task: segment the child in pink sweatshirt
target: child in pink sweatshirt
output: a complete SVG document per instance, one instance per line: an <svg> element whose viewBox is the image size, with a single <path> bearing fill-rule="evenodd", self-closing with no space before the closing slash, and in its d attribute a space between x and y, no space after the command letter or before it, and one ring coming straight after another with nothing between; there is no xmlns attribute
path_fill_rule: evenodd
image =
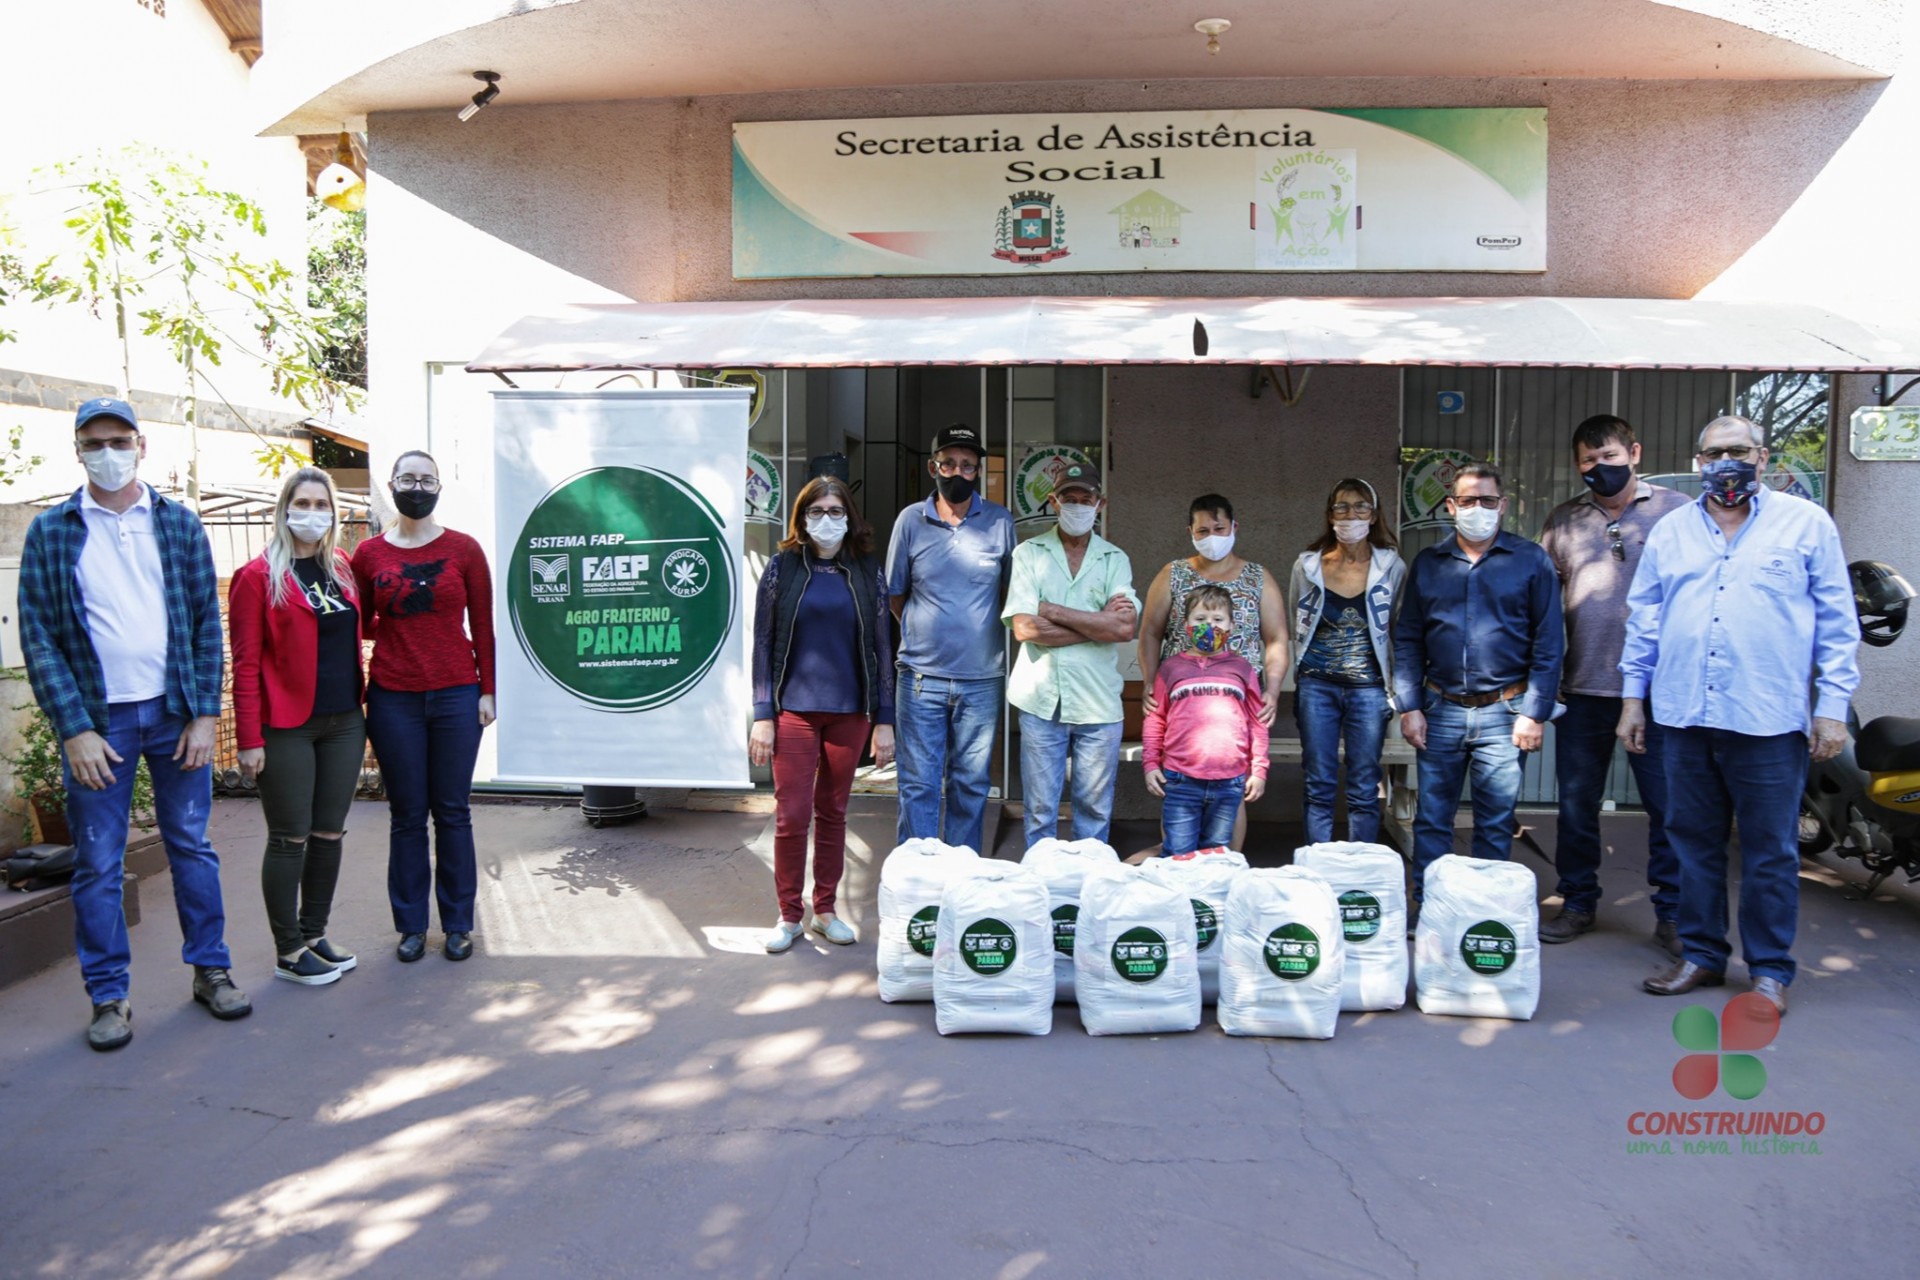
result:
<svg viewBox="0 0 1920 1280"><path fill-rule="evenodd" d="M1157 672L1152 702L1143 724L1145 778L1150 791L1163 798L1163 857L1229 845L1241 800L1252 802L1262 796L1269 765L1268 729L1257 719L1263 696L1255 669L1243 658L1226 650L1232 623L1232 598L1224 587L1205 584L1188 595L1185 625L1190 648L1164 660Z"/></svg>

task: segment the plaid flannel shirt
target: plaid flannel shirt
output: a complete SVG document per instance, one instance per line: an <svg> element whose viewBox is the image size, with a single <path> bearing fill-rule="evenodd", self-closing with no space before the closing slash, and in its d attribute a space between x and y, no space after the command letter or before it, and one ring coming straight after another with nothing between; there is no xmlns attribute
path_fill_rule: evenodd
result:
<svg viewBox="0 0 1920 1280"><path fill-rule="evenodd" d="M89 730L105 734L109 725L104 671L90 636L78 570L87 532L77 489L69 500L36 516L28 531L21 559L18 602L19 631L33 694L62 741ZM208 540L196 515L184 505L153 494L153 524L161 562L167 620L166 707L169 714L185 719L221 714L224 655L220 623L218 583Z"/></svg>

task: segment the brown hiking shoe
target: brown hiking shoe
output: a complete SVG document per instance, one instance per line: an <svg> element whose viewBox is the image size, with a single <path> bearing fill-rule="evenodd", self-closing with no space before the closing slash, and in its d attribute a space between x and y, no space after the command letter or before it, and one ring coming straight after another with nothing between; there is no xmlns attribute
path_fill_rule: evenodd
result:
<svg viewBox="0 0 1920 1280"><path fill-rule="evenodd" d="M234 985L226 968L196 966L192 990L193 999L205 1006L217 1020L236 1020L247 1016L253 1011L249 997Z"/></svg>

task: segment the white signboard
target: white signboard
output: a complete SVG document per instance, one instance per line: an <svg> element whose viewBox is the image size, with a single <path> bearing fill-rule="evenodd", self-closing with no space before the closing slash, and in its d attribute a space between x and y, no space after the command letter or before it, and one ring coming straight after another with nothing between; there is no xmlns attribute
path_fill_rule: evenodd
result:
<svg viewBox="0 0 1920 1280"><path fill-rule="evenodd" d="M1545 271L1547 116L1544 108L1448 108L1442 109L1263 110L953 117L736 123L733 142L734 275L738 278L952 275L1151 271Z"/></svg>
<svg viewBox="0 0 1920 1280"><path fill-rule="evenodd" d="M498 683L501 723L498 776L504 780L588 784L747 787L747 713L750 701L743 614L742 514L746 508L748 392L747 388L572 392L519 390L495 392Z"/></svg>
<svg viewBox="0 0 1920 1280"><path fill-rule="evenodd" d="M1862 407L1853 411L1850 421L1850 449L1855 459L1920 461L1920 406L1895 406L1891 407Z"/></svg>

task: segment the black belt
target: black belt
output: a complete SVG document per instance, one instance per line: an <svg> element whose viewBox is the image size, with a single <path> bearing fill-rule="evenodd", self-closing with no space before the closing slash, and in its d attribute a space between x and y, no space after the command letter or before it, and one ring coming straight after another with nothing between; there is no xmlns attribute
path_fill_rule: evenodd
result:
<svg viewBox="0 0 1920 1280"><path fill-rule="evenodd" d="M1508 686L1504 689L1475 694L1453 694L1446 691L1434 681L1426 680L1425 687L1440 695L1444 701L1468 708L1481 708L1524 693L1528 686L1524 681Z"/></svg>

